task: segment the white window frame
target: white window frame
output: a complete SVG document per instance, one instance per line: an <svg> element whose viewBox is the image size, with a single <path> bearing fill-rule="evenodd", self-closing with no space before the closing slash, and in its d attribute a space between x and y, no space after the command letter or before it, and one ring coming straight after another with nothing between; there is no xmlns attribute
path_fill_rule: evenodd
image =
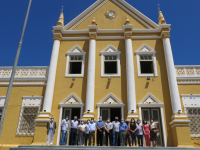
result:
<svg viewBox="0 0 200 150"><path fill-rule="evenodd" d="M121 52L111 45L110 45L102 51L101 52L101 77L119 77L121 76L120 63L120 56ZM116 56L117 60L116 58L117 64L117 73L115 74L105 74L105 65L104 67L105 63L104 65L105 56Z"/></svg>
<svg viewBox="0 0 200 150"><path fill-rule="evenodd" d="M135 53L136 53L137 63L138 76L142 77L151 76L158 76L157 70L156 57L155 55L156 53L157 52L150 47L145 44L143 46L138 49ZM150 56L150 55L152 56L153 66L154 69L154 73L145 73L147 74L141 73L140 59L140 56Z"/></svg>
<svg viewBox="0 0 200 150"><path fill-rule="evenodd" d="M23 96L23 99L21 109L18 123L17 132L16 134L19 135L34 135L34 133L27 133L19 132L20 127L21 123L22 115L23 115L23 111L26 106L26 108L29 107L36 107L40 108L38 110L38 116L41 108L41 107L43 96Z"/></svg>
<svg viewBox="0 0 200 150"><path fill-rule="evenodd" d="M84 77L85 60L85 56L86 52L83 50L77 45L74 47L65 54L67 54L66 69L65 73L65 77ZM74 56L81 56L82 58L82 63L81 74L69 74L69 69L70 65L69 64L70 60L71 59L69 58Z"/></svg>
<svg viewBox="0 0 200 150"><path fill-rule="evenodd" d="M3 108L2 111L4 109L4 106L6 97L4 96L0 96L0 108ZM0 120L1 122L1 118ZM2 112L2 113L3 113L4 112ZM2 114L1 115L2 117Z"/></svg>

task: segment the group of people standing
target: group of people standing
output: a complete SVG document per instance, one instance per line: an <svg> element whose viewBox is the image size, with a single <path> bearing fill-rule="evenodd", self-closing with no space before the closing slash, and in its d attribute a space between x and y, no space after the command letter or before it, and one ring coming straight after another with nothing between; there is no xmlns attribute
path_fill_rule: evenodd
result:
<svg viewBox="0 0 200 150"><path fill-rule="evenodd" d="M90 146L94 146L95 144L95 132L97 132L97 146L102 146L103 140L103 132L105 129L106 139L106 146L110 145L111 146L118 146L118 137L120 142L119 145L122 146L127 146L129 142L129 146L137 146L137 140L138 142L138 146L143 146L143 136L145 137L146 145L147 146L151 146L151 141L153 141L153 146L157 146L157 132L159 132L158 128L157 130L157 126L152 117L149 125L145 119L143 121L143 125L140 120L138 118L136 122L134 118L131 119L130 124L128 121L124 122L124 119L118 120L118 117L115 117L115 121L111 122L109 117L106 122L102 121L102 117L99 117L99 122L98 120L95 124L94 119L95 118L88 119L86 124L85 125L83 120L77 120L77 116L74 116L74 120L71 120L70 124L69 125L69 120L67 115L66 118L62 120L61 126L62 128L62 135L60 145L66 145L66 141L68 129L69 127L69 131L71 134L71 138L70 145ZM50 145L52 145L53 141L53 136L51 135L55 134L55 131L56 125L52 118L50 122L47 125L47 132L48 136L47 140L47 144L48 146L50 136L51 136L51 140ZM89 139L89 143L87 142ZM77 142L78 139L78 144Z"/></svg>

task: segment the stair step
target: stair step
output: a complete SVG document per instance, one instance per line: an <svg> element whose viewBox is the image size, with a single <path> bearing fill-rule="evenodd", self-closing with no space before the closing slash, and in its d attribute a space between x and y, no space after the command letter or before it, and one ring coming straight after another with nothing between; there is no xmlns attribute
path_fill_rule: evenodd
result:
<svg viewBox="0 0 200 150"><path fill-rule="evenodd" d="M10 148L10 150L81 150L79 149L84 150L117 150L115 149L122 150L134 150L132 149L141 150L171 150L200 150L200 148L196 148L180 147L122 147L118 146L116 147L112 147L100 146L102 147L96 146L86 146L88 147L84 146L36 146L30 145L32 146L20 146L16 148Z"/></svg>

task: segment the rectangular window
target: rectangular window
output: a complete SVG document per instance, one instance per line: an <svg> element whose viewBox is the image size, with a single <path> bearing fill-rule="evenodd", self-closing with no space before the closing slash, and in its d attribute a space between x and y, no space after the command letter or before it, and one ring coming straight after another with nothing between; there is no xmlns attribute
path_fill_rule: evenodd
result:
<svg viewBox="0 0 200 150"><path fill-rule="evenodd" d="M82 70L82 56L70 56L69 65L69 74L81 74Z"/></svg>
<svg viewBox="0 0 200 150"><path fill-rule="evenodd" d="M105 56L104 65L104 70L105 68L104 73L107 74L117 74L117 56Z"/></svg>
<svg viewBox="0 0 200 150"><path fill-rule="evenodd" d="M141 74L145 74L154 73L154 69L152 56L151 55L147 55L145 56L140 56L140 62Z"/></svg>
<svg viewBox="0 0 200 150"><path fill-rule="evenodd" d="M23 107L23 110L20 122L19 132L25 134L33 134L35 130L35 120L37 117L39 109L39 107Z"/></svg>

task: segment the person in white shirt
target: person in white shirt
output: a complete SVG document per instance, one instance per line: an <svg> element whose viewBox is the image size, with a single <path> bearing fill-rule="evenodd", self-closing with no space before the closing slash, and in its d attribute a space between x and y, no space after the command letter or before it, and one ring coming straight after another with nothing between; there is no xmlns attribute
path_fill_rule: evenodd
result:
<svg viewBox="0 0 200 150"><path fill-rule="evenodd" d="M66 118L62 120L61 126L62 128L62 136L60 145L66 145L66 140L68 132L69 123L68 118L68 116L66 116Z"/></svg>
<svg viewBox="0 0 200 150"><path fill-rule="evenodd" d="M88 118L87 123L86 125L85 123L86 128L85 135L85 146L87 146L87 141L89 138L89 128L90 120Z"/></svg>
<svg viewBox="0 0 200 150"><path fill-rule="evenodd" d="M95 135L96 127L96 123L94 123L94 118L91 118L91 123L89 125L89 146L91 146L91 138L93 135L93 147L95 144Z"/></svg>
<svg viewBox="0 0 200 150"><path fill-rule="evenodd" d="M47 145L49 145L49 142L51 136L50 146L51 145L53 145L53 140L55 132L56 126L56 122L55 122L53 117L50 118L52 119L48 122L47 123L47 136L48 134L47 139Z"/></svg>
<svg viewBox="0 0 200 150"><path fill-rule="evenodd" d="M78 126L79 128L79 142L80 146L83 146L84 142L84 134L86 130L86 128L85 124L82 123L84 123L82 119L80 122L80 125Z"/></svg>
<svg viewBox="0 0 200 150"><path fill-rule="evenodd" d="M112 135L113 130L112 132L113 128L113 124L110 122L110 118L108 118L106 123L105 124L106 140L106 146L108 146L108 139L109 137L110 145L111 146L113 146L112 142L113 144L112 138L113 140Z"/></svg>

